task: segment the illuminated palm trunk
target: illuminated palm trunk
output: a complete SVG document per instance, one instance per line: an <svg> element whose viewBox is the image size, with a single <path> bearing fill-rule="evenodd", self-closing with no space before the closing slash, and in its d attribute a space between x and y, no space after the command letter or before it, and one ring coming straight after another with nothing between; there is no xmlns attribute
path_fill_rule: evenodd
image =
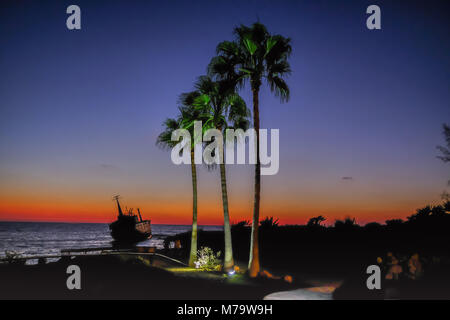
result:
<svg viewBox="0 0 450 320"><path fill-rule="evenodd" d="M259 146L259 130L260 126L259 119L259 101L258 97L259 91L259 87L255 87L257 88L252 88L253 96L253 116L254 128L256 132L256 156L255 173L254 196L254 205L252 227L251 234L250 253L248 269L249 275L251 277L255 277L259 274L260 270L259 249L259 222L260 200L260 195L261 183L260 179L261 175L260 167Z"/></svg>
<svg viewBox="0 0 450 320"><path fill-rule="evenodd" d="M194 151L191 151L191 169L192 175L193 197L193 212L192 225L191 244L189 262L189 267L194 267L195 265L194 263L196 259L197 255L197 199L197 184L196 165L194 161Z"/></svg>
<svg viewBox="0 0 450 320"><path fill-rule="evenodd" d="M221 184L223 205L224 219L224 225L225 245L224 268L225 271L229 271L233 269L234 265L233 253L232 248L232 242L229 213L228 206L227 190L226 179L225 164L221 162L220 166Z"/></svg>

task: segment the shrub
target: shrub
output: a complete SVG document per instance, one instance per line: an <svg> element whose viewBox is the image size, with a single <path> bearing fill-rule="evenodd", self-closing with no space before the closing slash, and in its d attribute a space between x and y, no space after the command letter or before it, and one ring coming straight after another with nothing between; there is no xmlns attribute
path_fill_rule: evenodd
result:
<svg viewBox="0 0 450 320"><path fill-rule="evenodd" d="M197 260L194 262L197 269L201 269L209 271L215 270L219 270L221 262L219 258L221 254L221 252L214 253L214 252L211 248L207 247L202 247L197 253Z"/></svg>
<svg viewBox="0 0 450 320"><path fill-rule="evenodd" d="M247 220L245 220L235 223L231 226L231 230L235 232L241 232L246 229L249 229L251 225L251 222Z"/></svg>
<svg viewBox="0 0 450 320"><path fill-rule="evenodd" d="M273 217L266 217L264 220L260 221L260 229L263 230L267 230L267 231L276 229L278 226L278 219L274 219Z"/></svg>

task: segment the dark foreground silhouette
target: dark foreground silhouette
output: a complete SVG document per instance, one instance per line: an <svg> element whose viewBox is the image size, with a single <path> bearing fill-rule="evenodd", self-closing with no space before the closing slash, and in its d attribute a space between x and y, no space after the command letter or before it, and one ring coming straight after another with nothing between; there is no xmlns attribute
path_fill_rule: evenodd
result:
<svg viewBox="0 0 450 320"><path fill-rule="evenodd" d="M256 281L251 280L241 275L225 276L219 273L208 273L193 275L167 271L159 267L148 266L141 259L113 256L104 256L100 257L79 257L75 259L37 265L4 264L0 265L0 299L184 299L261 299L269 293L282 290L290 290L295 287L301 286L301 284L288 284L281 280L260 279ZM69 276L66 272L68 265L78 265L81 270L81 290L69 290L65 284Z"/></svg>
<svg viewBox="0 0 450 320"><path fill-rule="evenodd" d="M261 299L270 293L308 287L326 283L342 281L342 285L334 291L333 299L450 299L450 226L449 201L442 206L421 208L406 221L390 220L385 224L371 223L364 226L357 225L354 219L339 220L332 226L322 226L323 217L312 218L306 226L278 226L277 221L271 218L261 222L260 233L261 261L265 272L258 279L250 279L241 274L230 276L217 272L201 272L179 269L174 272L163 269L171 266L159 261L153 261L151 267L145 259L120 256L85 257L38 265L0 264L0 299L26 298L33 299L240 299ZM234 257L244 271L249 252L250 227L245 221L232 226ZM171 242L179 243L179 249L168 249L163 253L187 261L189 256L190 232L166 238L165 243L168 248ZM223 232L211 232L199 231L199 247L209 247L216 251L223 251ZM79 265L82 273L81 290L67 290L67 267L72 264ZM381 270L381 290L368 290L366 283L368 276L366 270L369 265L378 265ZM268 274L279 278L289 274L293 279L292 283L282 280L269 279Z"/></svg>
<svg viewBox="0 0 450 320"><path fill-rule="evenodd" d="M261 222L260 233L261 260L263 268L276 275L293 275L295 279L320 279L343 280L343 285L334 292L334 299L418 299L441 298L450 299L450 213L450 201L440 206L421 208L406 221L398 220L388 220L385 224L371 223L361 227L350 217L343 221L336 221L334 225L326 227L320 224L325 219L319 216L311 219L307 225L285 226L278 226L277 221L272 218L267 218ZM233 225L232 231L234 256L237 261L248 261L250 228L245 221ZM223 250L223 233L200 231L198 235L199 247L205 246L217 251ZM369 276L366 272L368 265L377 265L381 267L382 290L367 290L366 281ZM189 248L190 232L166 238L165 245L169 246L171 242L179 240L182 248ZM186 257L186 250L179 249L178 258Z"/></svg>

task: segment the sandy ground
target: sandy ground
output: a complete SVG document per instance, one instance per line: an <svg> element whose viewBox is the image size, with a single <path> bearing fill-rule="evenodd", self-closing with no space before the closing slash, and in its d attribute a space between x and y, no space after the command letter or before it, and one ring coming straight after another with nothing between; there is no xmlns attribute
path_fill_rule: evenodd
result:
<svg viewBox="0 0 450 320"><path fill-rule="evenodd" d="M204 272L189 268L183 268L159 259L154 259L150 262L140 259L118 256L106 256L102 257L83 257L38 265L0 264L0 299L183 299L243 299L260 300L270 293L292 290L307 286L303 283L296 280L289 284L283 280L267 279L251 279L242 274L229 275L218 272ZM81 290L68 290L66 283L68 277L67 268L71 265L76 265L80 267L81 273Z"/></svg>

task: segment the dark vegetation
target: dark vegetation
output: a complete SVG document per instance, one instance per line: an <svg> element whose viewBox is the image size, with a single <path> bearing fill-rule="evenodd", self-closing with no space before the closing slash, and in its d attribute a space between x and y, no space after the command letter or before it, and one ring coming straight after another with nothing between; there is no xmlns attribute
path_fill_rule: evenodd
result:
<svg viewBox="0 0 450 320"><path fill-rule="evenodd" d="M368 265L377 264L378 257L385 261L388 253L393 253L403 265L403 274L395 284L402 284L405 288L409 286L407 271L408 258L417 253L424 270L423 280L415 279L415 284L420 282L424 285L433 285L442 289L441 291L428 288L428 294L445 295L449 297L450 279L450 202L448 201L442 205L430 206L419 209L405 221L400 219L388 220L383 225L375 222L361 226L356 223L355 219L336 220L334 225L326 226L320 224L326 219L320 216L313 218L305 225L278 225L277 219L267 218L260 222L261 263L273 274L282 275L288 274L299 277L309 274L347 280L342 288L336 292L337 297L351 297L351 292L359 296L358 289L368 292L365 282L367 278L366 269ZM245 261L249 253L249 245L250 228L246 220L232 225L233 251L237 261ZM223 232L206 232L201 230L198 235L199 247L206 246L216 251L223 250ZM182 248L189 248L190 232L167 238L165 242L167 246L171 241L180 240ZM179 257L184 258L187 251L181 249ZM348 288L348 292L343 292L352 282L354 287ZM414 290L404 290L412 295Z"/></svg>

